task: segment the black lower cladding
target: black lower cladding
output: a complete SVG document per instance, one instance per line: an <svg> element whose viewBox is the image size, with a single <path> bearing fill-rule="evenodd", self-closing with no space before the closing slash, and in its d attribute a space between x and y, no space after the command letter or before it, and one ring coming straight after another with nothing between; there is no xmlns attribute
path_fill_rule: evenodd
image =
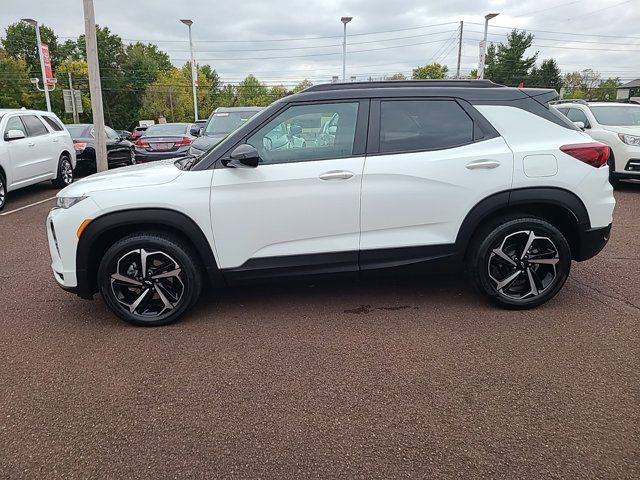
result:
<svg viewBox="0 0 640 480"><path fill-rule="evenodd" d="M586 229L579 232L579 241L578 252L574 256L575 261L582 261L590 259L599 253L606 245L609 239L612 225L610 224L606 227Z"/></svg>
<svg viewBox="0 0 640 480"><path fill-rule="evenodd" d="M222 270L225 279L228 284L235 284L268 278L310 277L315 275L371 273L383 269L386 275L391 270L401 273L421 273L439 271L441 266L446 266L446 270L450 271L461 264L453 245L441 245L355 251L255 258L249 260L240 267Z"/></svg>

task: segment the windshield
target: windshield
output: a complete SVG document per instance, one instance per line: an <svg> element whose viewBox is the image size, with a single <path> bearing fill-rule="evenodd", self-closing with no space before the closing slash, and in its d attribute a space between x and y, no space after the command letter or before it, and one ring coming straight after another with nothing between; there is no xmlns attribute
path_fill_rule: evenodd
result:
<svg viewBox="0 0 640 480"><path fill-rule="evenodd" d="M611 126L640 126L640 106L591 106L590 108L599 124Z"/></svg>
<svg viewBox="0 0 640 480"><path fill-rule="evenodd" d="M72 137L81 137L86 128L86 125L65 125L65 127Z"/></svg>
<svg viewBox="0 0 640 480"><path fill-rule="evenodd" d="M241 126L257 113L257 109L256 111L226 112L214 113L205 130L205 135L211 135L228 134L235 130Z"/></svg>
<svg viewBox="0 0 640 480"><path fill-rule="evenodd" d="M150 136L179 135L183 135L187 133L188 129L188 125L184 124L158 124L149 127L144 133L145 136Z"/></svg>

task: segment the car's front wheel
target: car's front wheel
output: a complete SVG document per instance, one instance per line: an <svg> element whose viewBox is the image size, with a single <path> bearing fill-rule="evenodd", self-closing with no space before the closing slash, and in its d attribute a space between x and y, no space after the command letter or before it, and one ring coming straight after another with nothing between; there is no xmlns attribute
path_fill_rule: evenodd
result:
<svg viewBox="0 0 640 480"><path fill-rule="evenodd" d="M98 280L100 292L108 307L117 315L128 323L141 326L159 326L171 323L179 319L189 307L197 301L202 287L202 277L197 256L186 242L170 235L149 232L132 234L118 241L105 253L98 270Z"/></svg>
<svg viewBox="0 0 640 480"><path fill-rule="evenodd" d="M2 210L6 204L6 196L7 192L4 178L0 172L0 210Z"/></svg>
<svg viewBox="0 0 640 480"><path fill-rule="evenodd" d="M73 168L70 158L66 155L62 155L59 161L58 167L57 176L55 180L53 180L54 185L58 188L63 188L69 185L73 182L74 175Z"/></svg>
<svg viewBox="0 0 640 480"><path fill-rule="evenodd" d="M556 227L543 219L532 217L501 219L486 227L477 237L468 259L470 270L475 283L481 292L495 303L505 308L518 309L532 308L546 302L558 293L567 279L571 265L571 250L566 238Z"/></svg>

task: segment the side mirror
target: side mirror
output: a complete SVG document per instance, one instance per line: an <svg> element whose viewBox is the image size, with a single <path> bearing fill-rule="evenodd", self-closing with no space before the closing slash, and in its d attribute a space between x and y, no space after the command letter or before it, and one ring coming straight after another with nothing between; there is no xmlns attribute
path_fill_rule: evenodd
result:
<svg viewBox="0 0 640 480"><path fill-rule="evenodd" d="M193 136L199 136L200 134L201 129L197 127L192 127L190 130L190 134Z"/></svg>
<svg viewBox="0 0 640 480"><path fill-rule="evenodd" d="M25 138L25 134L23 131L15 129L11 129L13 130L8 130L5 135L5 140L15 140Z"/></svg>
<svg viewBox="0 0 640 480"><path fill-rule="evenodd" d="M198 136L200 136L204 135L205 129L206 128L202 127L198 130Z"/></svg>
<svg viewBox="0 0 640 480"><path fill-rule="evenodd" d="M230 168L255 168L258 166L260 158L257 149L251 145L247 144L241 144L233 150L228 160L222 160L223 165Z"/></svg>
<svg viewBox="0 0 640 480"><path fill-rule="evenodd" d="M580 121L576 121L574 122L573 122L575 126L581 129L581 130L585 130L585 126L584 122Z"/></svg>

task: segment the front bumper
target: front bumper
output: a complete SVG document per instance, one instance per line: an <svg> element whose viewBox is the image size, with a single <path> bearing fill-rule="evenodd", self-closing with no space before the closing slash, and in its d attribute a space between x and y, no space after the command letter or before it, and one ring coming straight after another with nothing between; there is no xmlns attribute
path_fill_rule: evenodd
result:
<svg viewBox="0 0 640 480"><path fill-rule="evenodd" d="M575 261L582 261L590 259L599 253L605 246L608 242L610 235L612 225L610 223L607 227L585 229L580 231L578 237L578 249L573 256Z"/></svg>

